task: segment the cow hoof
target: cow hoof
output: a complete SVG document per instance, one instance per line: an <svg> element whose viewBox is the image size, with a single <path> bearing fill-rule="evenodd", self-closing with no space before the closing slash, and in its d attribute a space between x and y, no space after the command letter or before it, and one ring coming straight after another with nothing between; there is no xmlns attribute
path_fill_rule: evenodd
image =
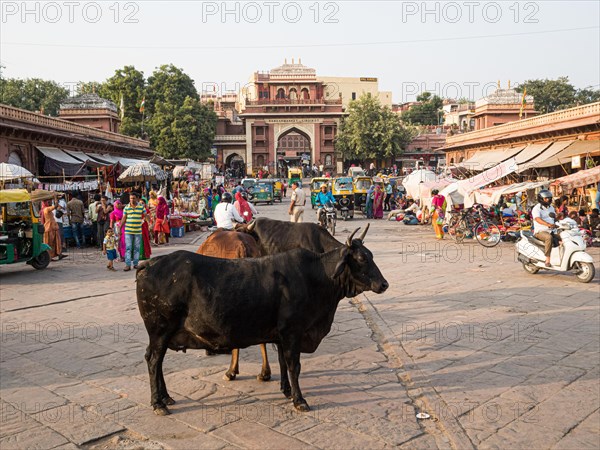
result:
<svg viewBox="0 0 600 450"><path fill-rule="evenodd" d="M172 397L168 396L162 399L162 400L165 405L172 405L176 403L176 402Z"/></svg>
<svg viewBox="0 0 600 450"><path fill-rule="evenodd" d="M164 416L169 415L171 414L167 407L165 406L155 406L154 409L154 413L159 416Z"/></svg>
<svg viewBox="0 0 600 450"><path fill-rule="evenodd" d="M301 402L295 403L294 404L295 409L301 412L306 412L310 411L310 407L308 405L305 401Z"/></svg>
<svg viewBox="0 0 600 450"><path fill-rule="evenodd" d="M264 374L260 373L262 374L257 375L257 380L260 381L266 382L271 380L271 374L269 373Z"/></svg>
<svg viewBox="0 0 600 450"><path fill-rule="evenodd" d="M232 381L236 379L236 374L234 373L226 372L223 377L223 379L228 381Z"/></svg>

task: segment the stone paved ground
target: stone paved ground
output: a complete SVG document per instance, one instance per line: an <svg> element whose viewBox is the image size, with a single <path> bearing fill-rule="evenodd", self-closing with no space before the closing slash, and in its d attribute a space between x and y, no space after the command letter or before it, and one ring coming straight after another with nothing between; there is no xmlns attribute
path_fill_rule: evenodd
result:
<svg viewBox="0 0 600 450"><path fill-rule="evenodd" d="M108 273L103 259L93 252L76 254L40 273L28 267L2 267L0 274L0 448L240 448L554 448L599 448L599 277L587 285L575 282L572 275L526 274L515 260L512 245L504 244L487 252L477 245L436 244L429 229L379 221L372 224L366 243L392 287L383 295L368 293L340 303L333 329L314 355L302 355L301 386L312 411L300 415L279 392L276 353L269 348L274 376L270 383L257 382L261 359L257 348L242 350L239 379L228 383L221 378L229 360L227 356L206 357L203 352L167 353L164 366L167 385L177 401L169 417L156 417L149 406L149 386L144 354L147 336L136 307L133 273ZM197 232L156 253L163 253L183 248L194 250L206 235ZM259 208L264 215L285 218L285 204ZM339 225L340 240L366 221L359 219ZM417 411L431 414L430 420L416 420ZM598 249L592 250L596 261L600 260Z"/></svg>

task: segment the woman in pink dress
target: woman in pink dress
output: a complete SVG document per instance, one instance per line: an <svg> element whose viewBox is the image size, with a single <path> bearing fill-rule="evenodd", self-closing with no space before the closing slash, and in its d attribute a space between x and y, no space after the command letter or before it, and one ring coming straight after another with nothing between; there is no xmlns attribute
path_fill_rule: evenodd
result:
<svg viewBox="0 0 600 450"><path fill-rule="evenodd" d="M125 252L126 250L124 228L122 231L120 224L123 217L123 212L124 206L121 201L117 199L114 203L114 209L110 215L110 224L111 228L113 228L115 236L119 238L118 248L118 252L120 257L119 260L124 262Z"/></svg>
<svg viewBox="0 0 600 450"><path fill-rule="evenodd" d="M383 219L383 206L384 194L381 189L380 185L376 185L374 193L373 208L373 215L374 219Z"/></svg>

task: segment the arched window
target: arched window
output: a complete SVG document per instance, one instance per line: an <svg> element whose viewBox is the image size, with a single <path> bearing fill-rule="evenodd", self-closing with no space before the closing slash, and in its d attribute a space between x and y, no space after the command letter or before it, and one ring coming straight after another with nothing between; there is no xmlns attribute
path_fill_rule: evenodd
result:
<svg viewBox="0 0 600 450"><path fill-rule="evenodd" d="M264 165L264 155L258 155L256 159L256 165L259 167L263 167Z"/></svg>
<svg viewBox="0 0 600 450"><path fill-rule="evenodd" d="M304 100L310 99L310 94L308 89L307 88L303 88L301 91L301 95L302 99L306 99Z"/></svg>
<svg viewBox="0 0 600 450"><path fill-rule="evenodd" d="M331 154L327 154L325 157L325 165L327 166L331 166L332 164L332 156Z"/></svg>
<svg viewBox="0 0 600 450"><path fill-rule="evenodd" d="M297 90L294 88L290 88L289 93L289 98L292 100L296 100L298 98L297 94Z"/></svg>
<svg viewBox="0 0 600 450"><path fill-rule="evenodd" d="M283 88L279 88L277 91L276 99L285 99L285 90Z"/></svg>
<svg viewBox="0 0 600 450"><path fill-rule="evenodd" d="M13 164L21 167L23 166L21 157L19 153L15 151L12 151L9 155L8 162L9 164Z"/></svg>

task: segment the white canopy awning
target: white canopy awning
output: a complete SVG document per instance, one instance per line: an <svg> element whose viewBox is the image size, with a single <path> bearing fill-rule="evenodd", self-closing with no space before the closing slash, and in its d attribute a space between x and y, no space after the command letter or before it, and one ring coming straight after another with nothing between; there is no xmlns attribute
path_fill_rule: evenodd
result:
<svg viewBox="0 0 600 450"><path fill-rule="evenodd" d="M570 163L574 156L583 156L587 155L596 156L600 155L600 141L582 141L578 140L554 156L536 165L536 168L540 168L556 166L561 164Z"/></svg>
<svg viewBox="0 0 600 450"><path fill-rule="evenodd" d="M517 171L519 174L531 168L537 167L537 163L538 164L549 159L557 154L566 148L574 142L574 140L569 140L565 141L561 141L553 143L541 153L532 159L531 158L528 162L519 164Z"/></svg>
<svg viewBox="0 0 600 450"><path fill-rule="evenodd" d="M52 147L35 147L46 157L61 163L68 164L79 165L83 162L68 154L64 151L58 148Z"/></svg>
<svg viewBox="0 0 600 450"><path fill-rule="evenodd" d="M494 150L484 151L479 151L468 160L461 163L458 166L474 171L484 171L497 165L520 153L526 146L524 145L520 145L512 148L507 147Z"/></svg>
<svg viewBox="0 0 600 450"><path fill-rule="evenodd" d="M531 144L529 144L522 152L518 154L515 158L517 165L521 165L536 157L552 144L551 140L546 142Z"/></svg>

